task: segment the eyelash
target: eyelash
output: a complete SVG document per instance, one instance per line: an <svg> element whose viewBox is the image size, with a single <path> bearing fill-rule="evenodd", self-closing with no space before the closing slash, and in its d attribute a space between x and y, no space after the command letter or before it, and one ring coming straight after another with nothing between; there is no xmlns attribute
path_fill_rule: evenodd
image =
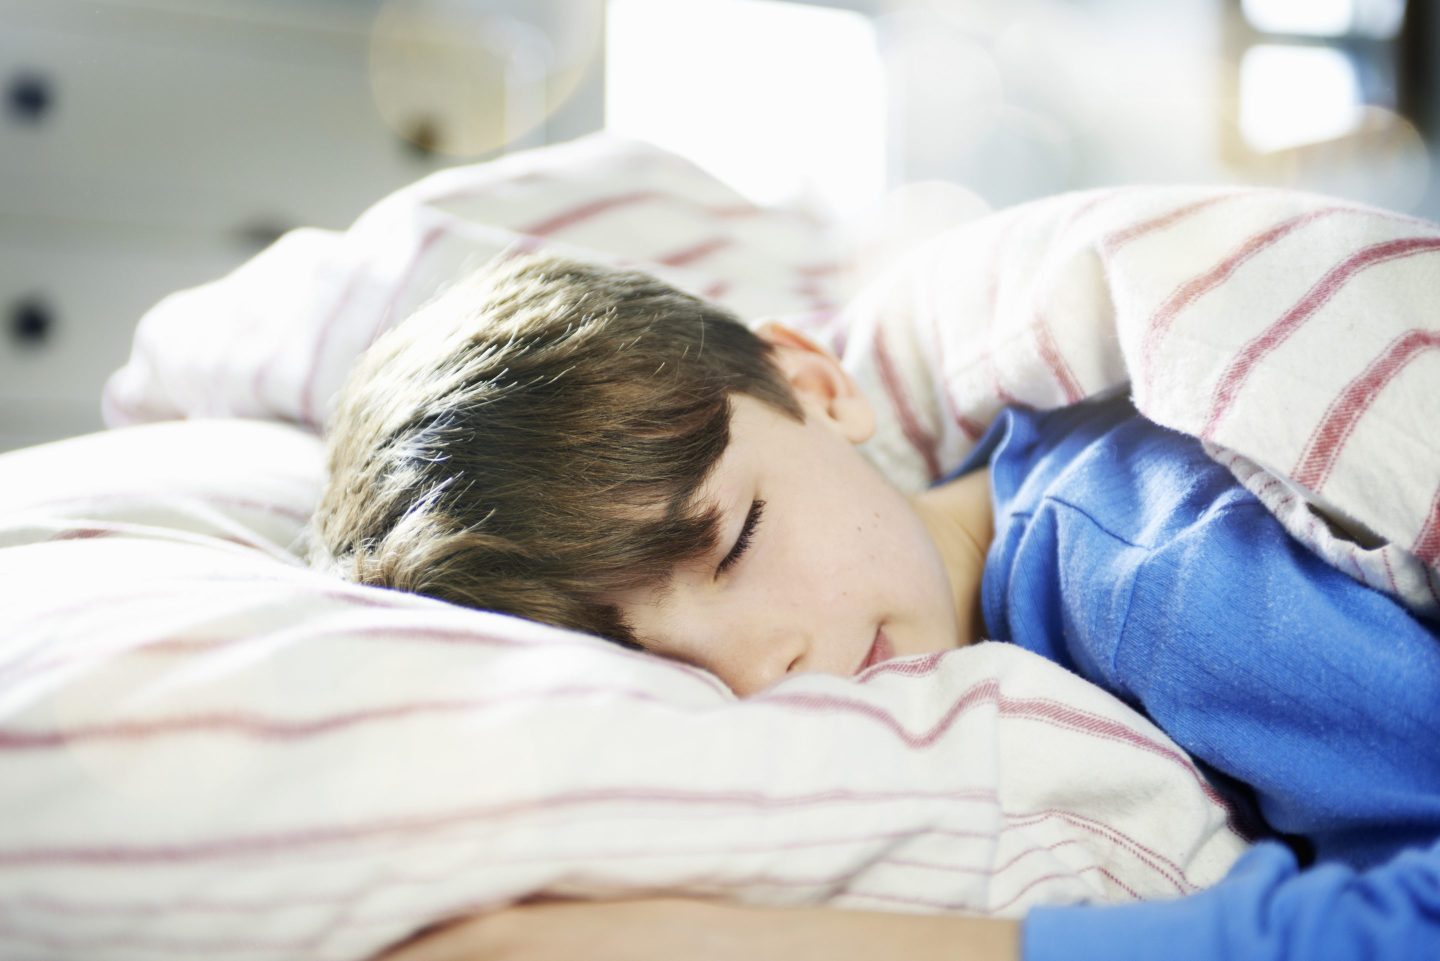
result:
<svg viewBox="0 0 1440 961"><path fill-rule="evenodd" d="M735 544L727 555L719 564L718 573L724 573L737 562L747 550L760 521L765 503L761 500L756 500L752 504L740 534Z"/></svg>

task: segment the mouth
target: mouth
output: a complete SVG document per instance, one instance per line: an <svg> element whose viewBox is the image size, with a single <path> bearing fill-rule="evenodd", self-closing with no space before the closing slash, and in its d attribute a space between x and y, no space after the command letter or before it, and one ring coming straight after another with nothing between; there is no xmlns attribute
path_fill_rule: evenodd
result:
<svg viewBox="0 0 1440 961"><path fill-rule="evenodd" d="M874 640L866 657L854 673L859 673L879 663L895 657L895 651L882 626L877 628Z"/></svg>

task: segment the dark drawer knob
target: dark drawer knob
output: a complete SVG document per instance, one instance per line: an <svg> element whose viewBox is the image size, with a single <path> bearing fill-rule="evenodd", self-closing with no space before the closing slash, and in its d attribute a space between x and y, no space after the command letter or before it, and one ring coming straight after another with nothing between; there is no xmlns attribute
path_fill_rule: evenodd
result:
<svg viewBox="0 0 1440 961"><path fill-rule="evenodd" d="M55 98L53 86L48 78L40 74L31 72L22 72L12 77L9 82L6 96L8 111L11 118L17 122L33 124L38 123L53 109Z"/></svg>
<svg viewBox="0 0 1440 961"><path fill-rule="evenodd" d="M53 308L39 299L30 298L14 304L11 309L8 323L11 339L22 346L31 347L42 345L52 337L56 324Z"/></svg>
<svg viewBox="0 0 1440 961"><path fill-rule="evenodd" d="M407 147L413 155L422 158L431 158L442 149L443 134L440 124L434 117L418 116L410 120L404 132L404 139Z"/></svg>

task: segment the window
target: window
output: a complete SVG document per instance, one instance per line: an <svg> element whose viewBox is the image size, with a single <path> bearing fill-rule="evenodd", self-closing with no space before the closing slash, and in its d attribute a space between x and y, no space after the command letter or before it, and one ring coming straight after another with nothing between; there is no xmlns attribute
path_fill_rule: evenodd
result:
<svg viewBox="0 0 1440 961"><path fill-rule="evenodd" d="M859 12L766 0L609 0L606 25L606 130L651 142L689 158L758 204L796 206L827 216L847 216L879 200L885 189L886 130L884 74L873 21Z"/></svg>
<svg viewBox="0 0 1440 961"><path fill-rule="evenodd" d="M1417 73L1405 69L1415 47L1406 35L1414 33L1416 15L1405 0L1232 0L1239 13L1231 18L1229 60L1235 64L1239 152L1253 156L1304 148L1313 144L1333 144L1364 131L1374 136L1388 127L1412 124L1403 116L1416 98Z"/></svg>

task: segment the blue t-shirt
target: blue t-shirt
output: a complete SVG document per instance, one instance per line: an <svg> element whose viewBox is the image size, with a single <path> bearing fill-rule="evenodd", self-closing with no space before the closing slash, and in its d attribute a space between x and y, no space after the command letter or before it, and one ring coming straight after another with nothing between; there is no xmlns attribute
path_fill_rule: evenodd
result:
<svg viewBox="0 0 1440 961"><path fill-rule="evenodd" d="M1029 648L1084 676L1144 712L1201 763L1249 788L1269 826L1308 845L1327 867L1296 875L1295 855L1275 843L1261 845L1216 892L1165 905L1157 928L1155 904L1111 909L1037 909L1026 922L1026 958L1089 957L1077 947L1090 941L1095 957L1177 956L1172 938L1188 939L1185 957L1286 956L1322 933L1333 947L1351 937L1385 948L1377 956L1408 957L1417 946L1440 947L1440 846L1440 698L1440 637L1399 604L1331 567L1288 535L1269 511L1191 438L1145 421L1123 397L1040 413L1013 407L1003 412L959 473L989 462L996 529L980 591L988 636ZM1252 903L1233 903L1241 890L1252 891ZM1165 943L1139 936L1163 931Z"/></svg>

